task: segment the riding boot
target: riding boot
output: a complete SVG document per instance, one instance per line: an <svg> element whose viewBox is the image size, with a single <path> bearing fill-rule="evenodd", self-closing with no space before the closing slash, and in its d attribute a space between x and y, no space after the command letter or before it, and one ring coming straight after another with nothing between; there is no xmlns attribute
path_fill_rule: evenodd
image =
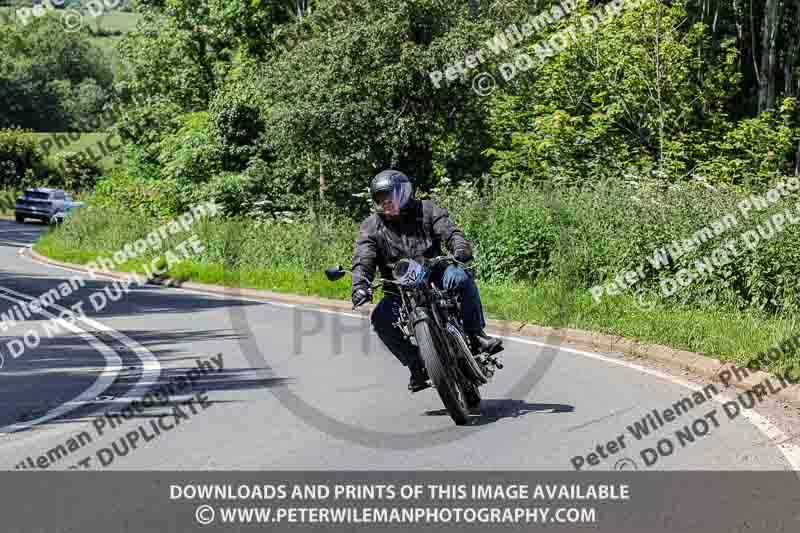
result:
<svg viewBox="0 0 800 533"><path fill-rule="evenodd" d="M409 368L411 375L408 388L412 393L418 392L426 389L430 387L426 370L424 366L420 364L415 364Z"/></svg>
<svg viewBox="0 0 800 533"><path fill-rule="evenodd" d="M480 352L484 352L491 355L503 350L502 341L503 340L489 336L481 329L474 332L467 333L473 348Z"/></svg>

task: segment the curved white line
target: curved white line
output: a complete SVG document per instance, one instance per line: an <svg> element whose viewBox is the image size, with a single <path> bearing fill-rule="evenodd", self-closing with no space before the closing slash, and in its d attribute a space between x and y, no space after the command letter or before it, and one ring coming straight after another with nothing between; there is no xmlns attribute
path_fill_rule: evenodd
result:
<svg viewBox="0 0 800 533"><path fill-rule="evenodd" d="M703 391L703 386L691 382L656 370L647 368L634 363L620 360L594 353L566 347L559 347L536 341L514 337L501 337L522 343L545 347L557 348L563 351L631 369L637 370L695 391ZM742 413L746 419L772 442L779 441L776 445L794 471L800 471L800 447L789 442L785 433L763 416L752 409L742 409ZM721 404L735 399L723 393L711 397L717 402Z"/></svg>
<svg viewBox="0 0 800 533"><path fill-rule="evenodd" d="M40 417L26 422L11 424L0 428L0 434L20 431L63 415L73 410L84 403L97 397L111 386L122 368L122 361L118 354L88 332L42 309L41 313L57 322L64 328L80 336L103 355L106 361L106 367L91 386L73 399ZM16 299L0 292L0 298L16 303L21 303Z"/></svg>
<svg viewBox="0 0 800 533"><path fill-rule="evenodd" d="M133 339L101 323L86 316L76 315L76 318L93 328L108 334L126 346L137 355L142 364L142 376L135 387L131 389L126 398L140 398L144 396L152 386L157 384L161 374L161 366L158 360L149 350ZM30 301L36 299L28 295L14 291L10 289L0 287L0 289ZM49 306L62 311L68 311L70 310L60 305L54 304Z"/></svg>
<svg viewBox="0 0 800 533"><path fill-rule="evenodd" d="M517 342L555 349L643 372L658 378L695 391L702 390L701 386L674 376L633 363L616 359L598 354L584 351L511 336L499 336L501 338ZM777 446L793 470L800 472L800 447L789 442L786 434L763 416L753 410L742 410L743 415L754 427L772 441L779 441ZM230 299L263 303L286 308L303 307L305 305L291 304L280 302L273 302L265 298L259 299L244 296L226 295L194 289L171 288L182 292L214 296L224 299ZM368 316L327 309L316 309L310 306L308 309L320 312L357 318L366 319ZM80 271L52 265L27 257L31 261L44 266L75 272ZM713 397L720 404L733 399L722 393Z"/></svg>

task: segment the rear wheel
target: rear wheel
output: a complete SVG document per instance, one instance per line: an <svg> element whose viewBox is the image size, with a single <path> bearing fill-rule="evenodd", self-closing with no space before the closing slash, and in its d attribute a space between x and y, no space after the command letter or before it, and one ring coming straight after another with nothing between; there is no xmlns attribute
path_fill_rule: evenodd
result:
<svg viewBox="0 0 800 533"><path fill-rule="evenodd" d="M25 217L21 215L18 214L14 216L17 223L24 223Z"/></svg>
<svg viewBox="0 0 800 533"><path fill-rule="evenodd" d="M440 357L438 349L429 324L422 319L415 326L415 335L419 348L420 355L423 360L429 376L439 395L448 413L457 425L465 425L468 418L468 409L466 396L463 392L457 380L450 376Z"/></svg>

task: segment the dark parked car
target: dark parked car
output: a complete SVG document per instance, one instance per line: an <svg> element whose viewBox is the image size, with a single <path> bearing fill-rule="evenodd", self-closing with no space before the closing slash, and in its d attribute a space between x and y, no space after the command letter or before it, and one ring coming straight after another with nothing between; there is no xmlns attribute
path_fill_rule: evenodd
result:
<svg viewBox="0 0 800 533"><path fill-rule="evenodd" d="M18 223L24 223L25 219L37 219L47 223L59 223L63 221L66 212L74 208L82 206L83 202L75 202L63 189L43 188L27 189L16 199L15 210L15 218Z"/></svg>

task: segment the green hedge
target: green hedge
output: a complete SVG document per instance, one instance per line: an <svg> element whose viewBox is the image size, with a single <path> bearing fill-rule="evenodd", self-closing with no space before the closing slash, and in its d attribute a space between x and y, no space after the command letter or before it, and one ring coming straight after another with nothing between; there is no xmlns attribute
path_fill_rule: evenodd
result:
<svg viewBox="0 0 800 533"><path fill-rule="evenodd" d="M547 191L522 185L503 187L481 198L467 187L440 193L440 199L463 226L476 248L476 266L482 280L533 280L539 278L568 278L571 285L587 289L611 280L617 275L642 268L645 278L626 290L631 293L644 293L648 299L662 299L666 305L701 307L711 305L776 313L795 313L800 311L800 227L788 224L772 239L761 239L756 247L739 246L740 256L728 255L732 261L701 281L695 282L667 297L661 289L661 283L684 268L693 266L731 237L742 243L741 234L751 231L775 214L794 207L800 199L800 194L785 196L765 210L744 216L736 206L748 196L722 184L712 187L699 183L681 183L669 186L641 181L626 183L614 181L579 189L560 188ZM726 215L733 215L737 224L661 268L654 268L651 263L656 251L676 240L681 242Z"/></svg>
<svg viewBox="0 0 800 533"><path fill-rule="evenodd" d="M84 152L63 152L55 154L51 159L47 157L41 145L41 138L28 130L16 129L0 129L0 187L19 189L35 186L45 186L60 187L72 191L80 191L93 187L103 170Z"/></svg>
<svg viewBox="0 0 800 533"><path fill-rule="evenodd" d="M570 288L587 291L595 285L607 282L619 274L640 269L645 277L625 292L636 295L643 291L666 306L702 308L708 306L791 315L800 309L800 231L788 224L783 232L751 249L743 248L740 256L714 273L665 298L660 290L660 282L709 254L729 238L736 238L768 217L797 203L800 195L781 198L774 206L748 219L741 215L736 205L746 197L732 188L707 189L703 184L689 183L666 187L655 183L610 182L583 189L544 189L520 185L501 187L482 195L467 186L438 192L438 201L449 209L475 247L474 266L480 280L496 283L552 280L567 283ZM223 264L240 269L285 269L316 272L333 263L349 264L358 222L317 207L317 213L284 222L238 217L221 219L197 231L208 247L203 262ZM101 224L91 240L94 248L141 236L156 217L166 217L189 206L172 205L175 184L162 181L135 180L122 176L101 181L91 202L105 206L108 228ZM656 251L674 241L692 237L698 230L733 213L738 224L659 269L650 264ZM136 232L112 239L122 221L137 217ZM135 208L116 208L119 202ZM63 238L69 240L69 226Z"/></svg>
<svg viewBox="0 0 800 533"><path fill-rule="evenodd" d="M587 279L602 279L593 269L630 268L625 258L647 251L649 232L656 236L670 229L648 226L659 217L635 219L648 211L642 207L625 212L614 209L625 200L618 197L616 205L609 190L567 194L530 191L524 196L507 190L485 199L448 193L440 200L453 208L453 214L475 244L482 299L487 316L559 327L574 327L605 332L714 355L745 364L758 354L797 332L797 320L790 312L778 317L753 312L755 305L742 312L720 305L683 305L677 300L655 302L653 309L642 309L631 293L594 303L589 293ZM350 262L358 222L332 214L320 214L291 222L269 222L240 218L213 218L196 222L189 232L169 236L169 241L118 269L143 272L143 264L194 234L204 245L202 253L170 269L170 276L202 282L343 299L348 299L350 286L347 278L331 284L322 274L325 267ZM75 211L65 224L46 234L34 247L41 253L65 261L87 263L99 255L108 255L145 236L160 224L158 218L144 212L100 207L91 203L87 208ZM796 280L771 278L766 270L752 272L753 278L773 285L753 284L759 295L773 292L776 285L795 295ZM714 279L686 290L701 301L707 292L730 290ZM663 220L680 211L688 216L674 225L695 228L687 213L700 213L700 208L679 205L660 215ZM790 353L769 366L773 372L800 367L800 361ZM706 199L706 206L724 202L691 189L679 193ZM516 236L498 243L492 240L509 232ZM512 246L516 255L502 256L504 246ZM766 253L751 260L769 261L772 257ZM524 281L519 279L526 271L536 279ZM512 268L516 259L522 267L515 272Z"/></svg>

